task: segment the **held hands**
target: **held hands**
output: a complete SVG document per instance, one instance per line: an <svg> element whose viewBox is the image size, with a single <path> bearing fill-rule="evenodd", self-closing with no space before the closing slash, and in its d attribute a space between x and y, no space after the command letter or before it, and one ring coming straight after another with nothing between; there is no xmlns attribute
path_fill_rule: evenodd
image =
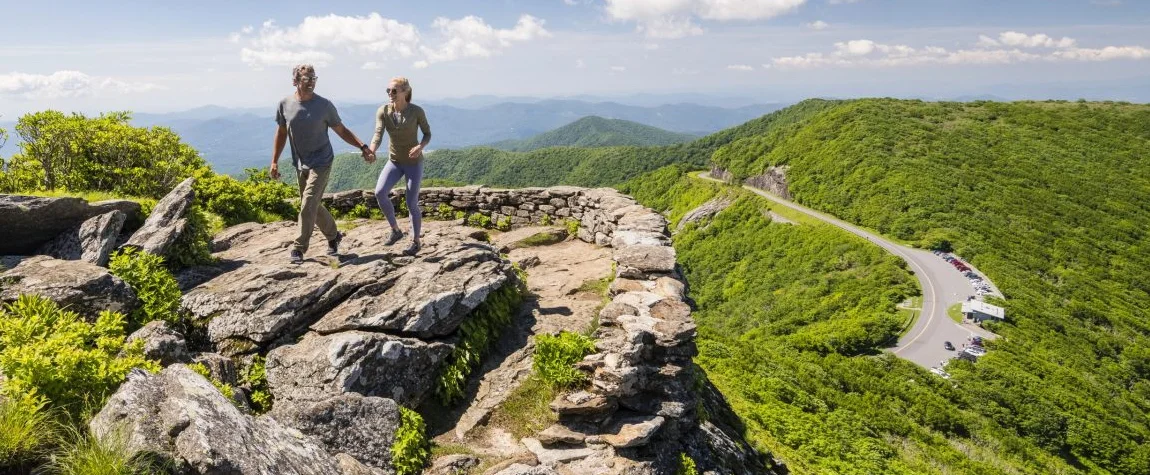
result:
<svg viewBox="0 0 1150 475"><path fill-rule="evenodd" d="M366 163L370 164L374 162L376 158L375 152L368 147L365 147L361 150L361 154Z"/></svg>
<svg viewBox="0 0 1150 475"><path fill-rule="evenodd" d="M418 144L410 150L409 154L409 158L416 159L422 156L423 144Z"/></svg>

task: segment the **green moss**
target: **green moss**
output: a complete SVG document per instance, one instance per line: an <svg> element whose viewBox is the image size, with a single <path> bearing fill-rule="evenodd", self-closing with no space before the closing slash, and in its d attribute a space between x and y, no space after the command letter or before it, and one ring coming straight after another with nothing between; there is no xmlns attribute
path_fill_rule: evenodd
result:
<svg viewBox="0 0 1150 475"><path fill-rule="evenodd" d="M550 409L549 404L557 396L558 391L550 385L546 383L536 375L532 375L509 394L507 399L491 414L489 426L504 428L518 439L534 435L557 421L557 414Z"/></svg>

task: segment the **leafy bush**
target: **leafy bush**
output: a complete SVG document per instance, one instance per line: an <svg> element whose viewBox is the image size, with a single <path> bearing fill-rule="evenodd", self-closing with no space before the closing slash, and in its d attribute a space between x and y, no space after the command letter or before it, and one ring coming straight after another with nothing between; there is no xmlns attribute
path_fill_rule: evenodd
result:
<svg viewBox="0 0 1150 475"><path fill-rule="evenodd" d="M449 205L445 203L440 203L435 210L435 214L439 217L445 219L451 219L454 215L454 209Z"/></svg>
<svg viewBox="0 0 1150 475"><path fill-rule="evenodd" d="M244 222L258 222L262 223L292 219L299 211L286 200L295 196L296 192L290 185L271 179L266 170L250 168L245 170L247 177L241 181L227 175L216 174L206 167L196 171L196 182L194 186L196 194L196 202L203 210L222 217L225 226L230 226Z"/></svg>
<svg viewBox="0 0 1150 475"><path fill-rule="evenodd" d="M594 340L581 334L563 331L556 335L541 334L536 336L533 360L533 368L543 381L556 388L566 388L575 387L586 382L587 376L582 372L576 369L573 365L595 350Z"/></svg>
<svg viewBox="0 0 1150 475"><path fill-rule="evenodd" d="M178 269L196 265L213 263L214 259L211 255L211 225L207 216L196 204L186 210L187 228L173 245L169 253L171 260L168 264L173 268Z"/></svg>
<svg viewBox="0 0 1150 475"><path fill-rule="evenodd" d="M180 319L180 299L182 294L176 281L170 271L165 266L162 258L147 252L129 247L113 254L109 262L109 269L112 274L122 279L131 286L143 305L130 315L132 326L138 327L155 320L162 320L177 324Z"/></svg>
<svg viewBox="0 0 1150 475"><path fill-rule="evenodd" d="M564 221L564 223L568 232L568 235L574 237L578 235L578 230L580 226L580 222L575 219L569 218Z"/></svg>
<svg viewBox="0 0 1150 475"><path fill-rule="evenodd" d="M553 223L553 219L551 215L549 214L544 214L541 218L540 220L540 224L544 226L548 226L552 224Z"/></svg>
<svg viewBox="0 0 1150 475"><path fill-rule="evenodd" d="M471 226L485 228L492 228L492 221L490 216L480 213L472 213L466 216L466 225Z"/></svg>
<svg viewBox="0 0 1150 475"><path fill-rule="evenodd" d="M81 319L78 314L60 308L55 302L37 295L22 295L16 301L0 308L0 370L8 379L4 388L7 395L36 394L76 415L83 410L85 404L99 405L125 378L130 369L138 367L158 372L159 364L142 358L142 340L125 347L125 319L122 314L104 311L90 324Z"/></svg>
<svg viewBox="0 0 1150 475"><path fill-rule="evenodd" d="M693 459L684 453L680 453L679 460L679 465L676 471L676 475L698 475L696 465Z"/></svg>
<svg viewBox="0 0 1150 475"><path fill-rule="evenodd" d="M515 283L508 283L488 296L463 322L460 327L461 337L460 341L450 355L437 380L436 395L445 407L464 395L463 390L468 376L474 367L478 365L488 349L498 338L505 327L509 324L517 311L522 299L521 290Z"/></svg>
<svg viewBox="0 0 1150 475"><path fill-rule="evenodd" d="M391 462L398 475L412 475L421 473L429 458L431 451L429 442L427 438L425 424L420 414L410 409L400 406L401 424L396 433L394 442L391 448L392 457Z"/></svg>
<svg viewBox="0 0 1150 475"><path fill-rule="evenodd" d="M57 427L47 409L47 401L29 394L0 397L0 471L11 469L41 458L47 448L56 442Z"/></svg>
<svg viewBox="0 0 1150 475"><path fill-rule="evenodd" d="M250 399L253 405L253 409L257 414L261 414L265 413L271 409L274 401L268 385L266 373L266 358L258 355L252 358L251 366L248 368L244 377L244 381L251 389Z"/></svg>
<svg viewBox="0 0 1150 475"><path fill-rule="evenodd" d="M501 231L509 231L512 227L512 220L510 216L505 216L499 219L496 225L496 228Z"/></svg>

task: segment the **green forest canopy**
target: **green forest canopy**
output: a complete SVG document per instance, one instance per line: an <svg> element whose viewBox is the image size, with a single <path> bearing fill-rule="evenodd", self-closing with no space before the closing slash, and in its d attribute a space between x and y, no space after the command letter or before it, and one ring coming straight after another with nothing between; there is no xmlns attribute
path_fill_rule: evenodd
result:
<svg viewBox="0 0 1150 475"><path fill-rule="evenodd" d="M627 120L611 119L595 116L587 116L563 126L527 139L502 141L490 144L490 147L503 150L525 152L543 148L564 146L575 147L633 146L649 146L668 145L690 141L697 137L690 134L673 132Z"/></svg>

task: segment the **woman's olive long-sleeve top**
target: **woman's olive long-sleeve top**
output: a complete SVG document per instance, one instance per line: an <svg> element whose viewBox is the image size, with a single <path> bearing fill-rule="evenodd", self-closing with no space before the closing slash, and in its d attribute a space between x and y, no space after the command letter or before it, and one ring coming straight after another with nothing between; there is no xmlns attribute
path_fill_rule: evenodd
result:
<svg viewBox="0 0 1150 475"><path fill-rule="evenodd" d="M371 145L372 149L376 150L381 142L385 129L389 137L389 159L398 164L416 164L422 159L422 154L415 159L409 158L410 150L420 143L417 136L417 130L421 130L423 134L423 139L425 143L430 141L431 131L424 110L417 105L409 104L399 114L397 119L393 105L389 103L380 107L377 112L375 133Z"/></svg>

